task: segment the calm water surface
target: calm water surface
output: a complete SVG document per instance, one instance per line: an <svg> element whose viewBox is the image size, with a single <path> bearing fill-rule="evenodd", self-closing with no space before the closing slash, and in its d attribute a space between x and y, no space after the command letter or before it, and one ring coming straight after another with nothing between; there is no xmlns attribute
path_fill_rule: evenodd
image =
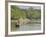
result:
<svg viewBox="0 0 46 37"><path fill-rule="evenodd" d="M27 24L25 25L20 25L20 27L15 29L17 30L15 31L25 31L36 30L40 30L41 28L40 24Z"/></svg>

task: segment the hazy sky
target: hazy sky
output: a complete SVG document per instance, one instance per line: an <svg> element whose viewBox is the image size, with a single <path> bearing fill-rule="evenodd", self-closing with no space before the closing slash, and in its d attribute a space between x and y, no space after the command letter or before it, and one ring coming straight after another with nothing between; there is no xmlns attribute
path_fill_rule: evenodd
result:
<svg viewBox="0 0 46 37"><path fill-rule="evenodd" d="M41 9L41 6L17 6L22 9L27 9L31 7L34 9Z"/></svg>

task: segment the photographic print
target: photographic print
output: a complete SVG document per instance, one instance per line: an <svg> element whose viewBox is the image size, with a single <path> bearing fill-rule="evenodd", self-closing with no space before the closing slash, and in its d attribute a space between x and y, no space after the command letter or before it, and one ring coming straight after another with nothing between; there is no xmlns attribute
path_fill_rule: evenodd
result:
<svg viewBox="0 0 46 37"><path fill-rule="evenodd" d="M14 35L19 34L28 34L31 33L29 34L36 33L43 33L43 4L37 4L25 3L8 3L8 34L13 35L11 34L16 34Z"/></svg>

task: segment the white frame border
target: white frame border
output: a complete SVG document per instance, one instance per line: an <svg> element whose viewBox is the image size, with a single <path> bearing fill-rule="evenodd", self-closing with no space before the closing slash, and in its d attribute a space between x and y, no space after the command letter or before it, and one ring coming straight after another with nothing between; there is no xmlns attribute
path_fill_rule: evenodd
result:
<svg viewBox="0 0 46 37"><path fill-rule="evenodd" d="M35 33L43 33L43 5L41 4L32 4L30 5L30 4L18 3L10 3L12 2L8 3L8 35L12 35L16 34L14 35L19 34L27 34L32 33L30 34ZM28 6L26 5L30 6L41 6L41 30L37 31L21 31L11 32L11 22L10 24L11 18L10 20L11 16L11 7L10 9L11 5L24 5Z"/></svg>

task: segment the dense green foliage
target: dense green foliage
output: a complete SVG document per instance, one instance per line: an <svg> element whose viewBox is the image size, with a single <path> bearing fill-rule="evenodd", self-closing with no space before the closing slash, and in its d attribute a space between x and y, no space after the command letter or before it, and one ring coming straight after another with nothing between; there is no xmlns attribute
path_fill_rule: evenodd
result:
<svg viewBox="0 0 46 37"><path fill-rule="evenodd" d="M16 18L20 19L18 18L26 18L33 19L37 19L41 18L41 13L40 9L34 9L30 7L31 8L26 9L22 9L16 6L11 6L11 17L12 19Z"/></svg>

